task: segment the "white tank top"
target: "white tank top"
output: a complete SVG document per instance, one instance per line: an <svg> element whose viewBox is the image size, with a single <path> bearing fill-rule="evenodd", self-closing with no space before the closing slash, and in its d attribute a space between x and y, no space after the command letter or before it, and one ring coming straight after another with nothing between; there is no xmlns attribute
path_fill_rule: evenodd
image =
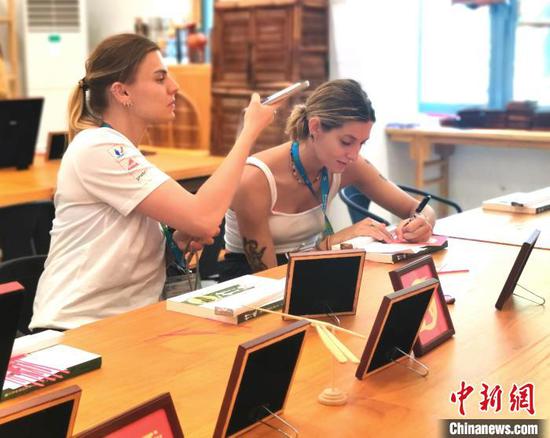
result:
<svg viewBox="0 0 550 438"><path fill-rule="evenodd" d="M249 157L246 163L257 167L264 173L269 185L271 196L271 213L268 222L275 248L277 254L306 250L313 248L317 239L324 229L325 222L321 204L315 207L305 211L293 214L275 211L274 207L277 200L277 190L275 178L268 166L262 161L255 157ZM228 251L234 253L244 253L242 237L239 230L236 214L230 208L225 215L225 246ZM336 195L339 189L341 180L341 174L334 174L328 197L328 205Z"/></svg>

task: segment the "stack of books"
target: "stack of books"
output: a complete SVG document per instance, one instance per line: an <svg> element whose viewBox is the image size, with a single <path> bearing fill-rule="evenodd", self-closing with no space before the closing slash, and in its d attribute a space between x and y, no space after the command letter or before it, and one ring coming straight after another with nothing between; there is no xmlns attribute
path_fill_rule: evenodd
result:
<svg viewBox="0 0 550 438"><path fill-rule="evenodd" d="M535 111L537 106L536 102L527 101L525 102L509 102L506 107L507 127L510 129L530 129L532 128Z"/></svg>
<svg viewBox="0 0 550 438"><path fill-rule="evenodd" d="M536 130L550 130L550 112L537 112L534 117L533 124L533 129Z"/></svg>
<svg viewBox="0 0 550 438"><path fill-rule="evenodd" d="M357 237L333 246L332 249L351 248L360 249L364 249L366 253L365 258L367 260L383 263L395 263L400 261L407 260L423 255L431 253L447 248L448 244L447 237L437 235L433 235L427 242L415 243L405 243L401 242L395 243L386 243L375 241L370 237Z"/></svg>
<svg viewBox="0 0 550 438"><path fill-rule="evenodd" d="M238 324L249 320L263 314L257 308L264 308L268 310L274 310L282 308L286 278L278 280L250 275L246 275L241 277L207 287L196 291L183 294L166 300L166 308L169 310L232 324Z"/></svg>
<svg viewBox="0 0 550 438"><path fill-rule="evenodd" d="M482 202L482 208L485 210L492 210L526 214L538 214L550 210L550 186L545 188L529 192L518 192L490 199L486 200Z"/></svg>

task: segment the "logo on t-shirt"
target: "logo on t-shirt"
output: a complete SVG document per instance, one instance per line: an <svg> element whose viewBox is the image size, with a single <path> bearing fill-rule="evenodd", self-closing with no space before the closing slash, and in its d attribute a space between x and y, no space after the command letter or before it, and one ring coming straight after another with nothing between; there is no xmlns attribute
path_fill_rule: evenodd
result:
<svg viewBox="0 0 550 438"><path fill-rule="evenodd" d="M121 159L125 156L124 146L120 145L118 146L116 146L110 149L109 152L114 158Z"/></svg>
<svg viewBox="0 0 550 438"><path fill-rule="evenodd" d="M138 166L139 164L138 162L131 158L129 158L127 164L127 170L130 171Z"/></svg>
<svg viewBox="0 0 550 438"><path fill-rule="evenodd" d="M131 172L132 176L140 183L144 185L150 182L152 179L151 175L149 173L149 169L145 168L147 169L140 169L133 172Z"/></svg>

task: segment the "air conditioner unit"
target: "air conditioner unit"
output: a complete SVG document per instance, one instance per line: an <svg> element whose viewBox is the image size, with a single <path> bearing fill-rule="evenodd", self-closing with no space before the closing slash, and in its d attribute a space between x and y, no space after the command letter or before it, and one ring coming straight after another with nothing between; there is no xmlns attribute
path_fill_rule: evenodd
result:
<svg viewBox="0 0 550 438"><path fill-rule="evenodd" d="M67 129L67 103L72 89L85 74L84 64L88 54L87 22L85 17L86 9L85 0L24 0L23 5L23 33L26 94L31 97L43 96L45 99L37 145L38 152L45 150L48 131L62 131Z"/></svg>

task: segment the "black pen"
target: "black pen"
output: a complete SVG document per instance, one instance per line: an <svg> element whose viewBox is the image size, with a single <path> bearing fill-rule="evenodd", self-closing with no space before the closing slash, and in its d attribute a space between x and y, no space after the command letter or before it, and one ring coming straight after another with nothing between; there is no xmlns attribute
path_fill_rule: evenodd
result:
<svg viewBox="0 0 550 438"><path fill-rule="evenodd" d="M431 199L431 195L426 195L419 204L412 215L409 218L405 224L405 226L409 224L417 215L421 213L430 200Z"/></svg>
<svg viewBox="0 0 550 438"><path fill-rule="evenodd" d="M414 213L416 216L416 214L420 214L426 206L430 200L431 199L431 195L426 195L419 204Z"/></svg>

